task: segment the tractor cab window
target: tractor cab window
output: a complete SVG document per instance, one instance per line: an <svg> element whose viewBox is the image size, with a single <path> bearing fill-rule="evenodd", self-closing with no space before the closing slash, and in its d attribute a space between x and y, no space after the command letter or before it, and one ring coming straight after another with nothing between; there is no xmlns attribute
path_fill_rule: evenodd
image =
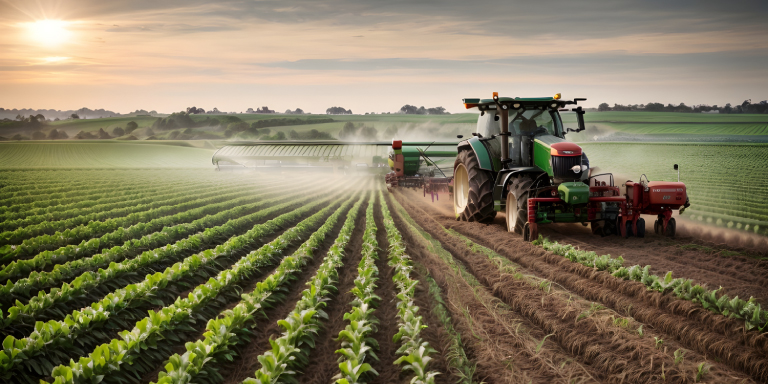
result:
<svg viewBox="0 0 768 384"><path fill-rule="evenodd" d="M548 134L559 137L563 136L562 124L557 112L546 109L542 110L538 109L527 110L520 114L515 111L510 111L509 131L514 135L529 135Z"/></svg>

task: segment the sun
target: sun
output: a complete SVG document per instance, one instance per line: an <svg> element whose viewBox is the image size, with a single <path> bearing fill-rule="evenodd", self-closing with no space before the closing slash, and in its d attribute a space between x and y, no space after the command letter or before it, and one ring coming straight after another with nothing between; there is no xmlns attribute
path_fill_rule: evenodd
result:
<svg viewBox="0 0 768 384"><path fill-rule="evenodd" d="M30 38L39 43L46 46L58 46L68 41L72 33L67 28L69 22L58 20L40 20L35 22L29 23L26 26L28 30Z"/></svg>

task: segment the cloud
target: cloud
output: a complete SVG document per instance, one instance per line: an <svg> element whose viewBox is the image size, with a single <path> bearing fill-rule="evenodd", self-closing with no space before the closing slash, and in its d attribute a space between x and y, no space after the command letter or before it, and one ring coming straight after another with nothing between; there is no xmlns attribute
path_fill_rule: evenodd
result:
<svg viewBox="0 0 768 384"><path fill-rule="evenodd" d="M654 84L662 94L681 87L701 87L700 83L745 91L768 85L768 77L763 68L768 56L768 1L653 0L645 1L525 1L491 0L481 2L420 0L249 1L155 0L113 1L89 0L7 0L0 3L0 86L24 84L70 84L74 87L111 86L117 101L122 87L138 85L156 90L187 83L214 100L213 85L226 84L245 90L283 85L302 86L322 98L322 87L338 86L377 89L384 84L399 84L412 92L430 93L439 84L468 90L500 84L531 84L531 90L548 85L592 87L601 91ZM17 24L43 18L69 20L73 38L55 47L40 47L23 34ZM14 102L19 95L3 92L0 103ZM56 63L39 64L45 57L71 57Z"/></svg>

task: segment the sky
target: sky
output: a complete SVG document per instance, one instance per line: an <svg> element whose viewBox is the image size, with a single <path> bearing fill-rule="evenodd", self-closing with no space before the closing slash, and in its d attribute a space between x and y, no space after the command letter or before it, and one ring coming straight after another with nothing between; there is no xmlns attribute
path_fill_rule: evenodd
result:
<svg viewBox="0 0 768 384"><path fill-rule="evenodd" d="M488 97L496 90L503 96L538 97L562 93L564 99L586 97L585 106L594 107L601 103L640 104L651 102L721 105L768 99L768 1L653 0L635 1L611 0L465 1L386 0L282 1L258 0L212 1L182 0L0 0L0 107L54 109L102 108L122 113L143 109L168 113L192 106L231 112L267 106L278 111L300 108L308 112L323 113L327 107L342 106L356 113L398 111L403 104L431 107L441 106L453 113L463 112L461 98Z"/></svg>

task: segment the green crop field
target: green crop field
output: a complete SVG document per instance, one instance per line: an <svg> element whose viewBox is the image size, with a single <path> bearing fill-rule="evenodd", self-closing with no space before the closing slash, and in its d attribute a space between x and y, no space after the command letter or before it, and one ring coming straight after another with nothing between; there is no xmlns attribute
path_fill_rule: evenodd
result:
<svg viewBox="0 0 768 384"><path fill-rule="evenodd" d="M589 112L585 114L585 120L588 130L578 137L583 140L596 132L603 134L613 131L641 135L677 135L674 140L680 140L680 135L768 135L768 115L752 114L717 114L654 112L614 112ZM562 117L567 126L573 126L575 122L575 113L565 113Z"/></svg>
<svg viewBox="0 0 768 384"><path fill-rule="evenodd" d="M745 230L768 235L768 207L765 203L768 196L768 168L763 165L768 161L768 144L726 144L708 143L704 144L604 143L580 143L589 158L591 167L599 167L601 172L613 172L618 183L629 179L638 181L642 173L652 180L677 181L677 172L673 170L673 164L679 164L681 181L686 183L692 207L684 212L683 216L708 224Z"/></svg>
<svg viewBox="0 0 768 384"><path fill-rule="evenodd" d="M88 142L57 142L26 142L0 143L0 164L3 169L76 168L202 168L211 166L210 158L214 150L187 146L150 144L146 142L130 142L110 141Z"/></svg>
<svg viewBox="0 0 768 384"><path fill-rule="evenodd" d="M688 267L680 276L656 271L644 260L617 258L545 240L529 243L497 226L457 222L417 194L387 193L380 178L360 175L289 173L272 175L254 170L216 171L210 163L211 149L189 147L189 142L76 142L0 143L0 381L11 383L93 384L254 383L316 382L327 383L470 383L508 377L521 357L559 382L620 381L630 375L660 377L674 372L721 381L765 382L762 358L748 361L732 354L735 347L758 357L768 324L767 298L756 283L731 278L734 273L750 270L747 258L723 259L741 265L721 268L728 290L716 289L721 272L698 273ZM681 164L683 180L689 184L692 204L687 214L694 219L760 233L766 228L765 183L748 182L768 178L766 145L584 144L594 165L633 175L644 172L653 180L673 180L672 161ZM660 239L627 239L626 251ZM700 343L702 337L730 342L725 350L717 343ZM720 258L701 251L686 266L705 257ZM500 240L514 246L489 248ZM718 368L701 374L704 363ZM679 252L681 246L673 241L667 248Z"/></svg>

